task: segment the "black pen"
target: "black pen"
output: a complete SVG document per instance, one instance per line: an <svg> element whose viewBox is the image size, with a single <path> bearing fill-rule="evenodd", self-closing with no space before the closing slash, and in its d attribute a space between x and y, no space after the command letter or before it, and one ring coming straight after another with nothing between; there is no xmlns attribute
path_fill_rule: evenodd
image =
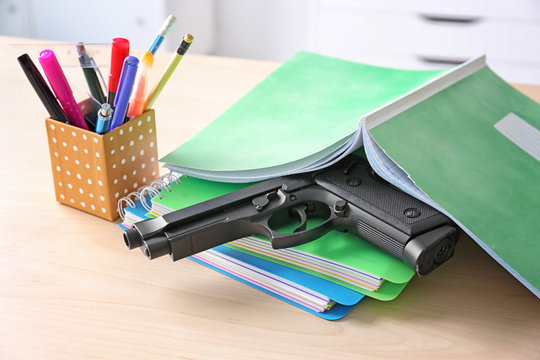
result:
<svg viewBox="0 0 540 360"><path fill-rule="evenodd" d="M63 110L43 77L31 59L26 53L17 58L26 76L48 112L51 118L65 123L69 123L66 113Z"/></svg>
<svg viewBox="0 0 540 360"><path fill-rule="evenodd" d="M102 87L97 76L96 71L93 67L87 67L90 66L94 66L95 63L91 57L86 53L86 49L82 43L78 43L76 46L79 57L79 61L81 65L83 72L89 87L90 92L95 99L102 105L106 100Z"/></svg>

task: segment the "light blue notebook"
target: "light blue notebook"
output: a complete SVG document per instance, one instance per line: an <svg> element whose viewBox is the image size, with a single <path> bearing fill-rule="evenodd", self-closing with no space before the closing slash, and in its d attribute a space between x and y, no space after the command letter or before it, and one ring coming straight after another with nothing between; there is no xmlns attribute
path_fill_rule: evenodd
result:
<svg viewBox="0 0 540 360"><path fill-rule="evenodd" d="M237 262L237 266L248 267L260 277L273 278L269 281L287 283L289 288L298 293L308 292L314 296L318 296L329 299L329 309L321 312L313 310L313 306L301 300L297 300L297 296L291 296L289 291L271 289L260 282L235 271L231 271L228 267L220 265L213 261L209 261L206 257L196 255L188 258L196 262L273 296L312 314L328 320L336 320L341 318L351 311L364 295L332 282L283 265L262 259L227 247L222 245L207 251L220 254ZM126 219L146 218L146 211L139 201L136 201L133 207L129 206L124 209L126 213ZM126 229L132 225L125 220L119 226Z"/></svg>

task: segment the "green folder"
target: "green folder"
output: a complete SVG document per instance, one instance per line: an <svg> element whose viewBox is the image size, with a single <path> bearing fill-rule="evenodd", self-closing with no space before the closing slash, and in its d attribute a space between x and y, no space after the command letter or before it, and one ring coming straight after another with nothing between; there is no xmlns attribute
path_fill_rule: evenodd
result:
<svg viewBox="0 0 540 360"><path fill-rule="evenodd" d="M354 235L334 231L314 241L294 248L306 253L332 260L384 279L385 281L378 291L370 291L309 269L274 259L229 243L227 246L265 259L285 265L334 282L374 298L382 300L390 300L396 297L403 289L414 275L414 271L399 260ZM180 178L181 183L172 183L169 188L164 188L159 195L152 198L152 215L157 215L180 209L239 189L250 184L228 183L219 183L185 176Z"/></svg>

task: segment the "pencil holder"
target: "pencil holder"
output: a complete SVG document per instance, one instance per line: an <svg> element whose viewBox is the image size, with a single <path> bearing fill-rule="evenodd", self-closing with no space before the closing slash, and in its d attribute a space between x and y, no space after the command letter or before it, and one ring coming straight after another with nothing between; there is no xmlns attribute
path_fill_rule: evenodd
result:
<svg viewBox="0 0 540 360"><path fill-rule="evenodd" d="M70 125L62 123L50 118L45 119L55 190L56 201L111 221L118 219L117 200L160 176L159 175L155 123L155 114L153 110L149 110L119 127L102 135ZM92 110L89 100L80 104L84 114Z"/></svg>

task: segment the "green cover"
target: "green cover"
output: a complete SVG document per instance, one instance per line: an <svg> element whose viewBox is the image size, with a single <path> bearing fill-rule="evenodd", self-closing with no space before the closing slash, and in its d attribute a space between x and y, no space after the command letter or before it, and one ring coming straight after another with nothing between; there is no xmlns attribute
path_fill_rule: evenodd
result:
<svg viewBox="0 0 540 360"><path fill-rule="evenodd" d="M304 252L336 261L387 280L377 292L368 291L347 283L328 277L316 272L263 256L229 244L227 246L250 254L324 278L369 296L382 300L391 300L399 294L414 274L414 271L399 260L370 244L353 235L335 231L307 244L302 245L294 248ZM237 190L250 184L226 183L220 183L203 180L191 177L182 177L180 184L172 183L170 191L164 189L159 196L153 198L151 202L172 210L176 210Z"/></svg>
<svg viewBox="0 0 540 360"><path fill-rule="evenodd" d="M540 105L523 95L500 78L485 66L475 73L370 130L370 134L389 156L407 172L415 183L432 199L456 218L478 238L480 245L493 256L503 261L502 265L521 281L529 282L538 291L540 283L540 162L520 148L497 130L493 125L511 112L517 115L535 128L540 130Z"/></svg>
<svg viewBox="0 0 540 360"><path fill-rule="evenodd" d="M402 70L367 65L305 52L299 52L286 62L200 132L159 161L187 168L214 171L241 171L279 166L318 154L331 151L343 143L357 130L362 116L436 78L447 70Z"/></svg>

